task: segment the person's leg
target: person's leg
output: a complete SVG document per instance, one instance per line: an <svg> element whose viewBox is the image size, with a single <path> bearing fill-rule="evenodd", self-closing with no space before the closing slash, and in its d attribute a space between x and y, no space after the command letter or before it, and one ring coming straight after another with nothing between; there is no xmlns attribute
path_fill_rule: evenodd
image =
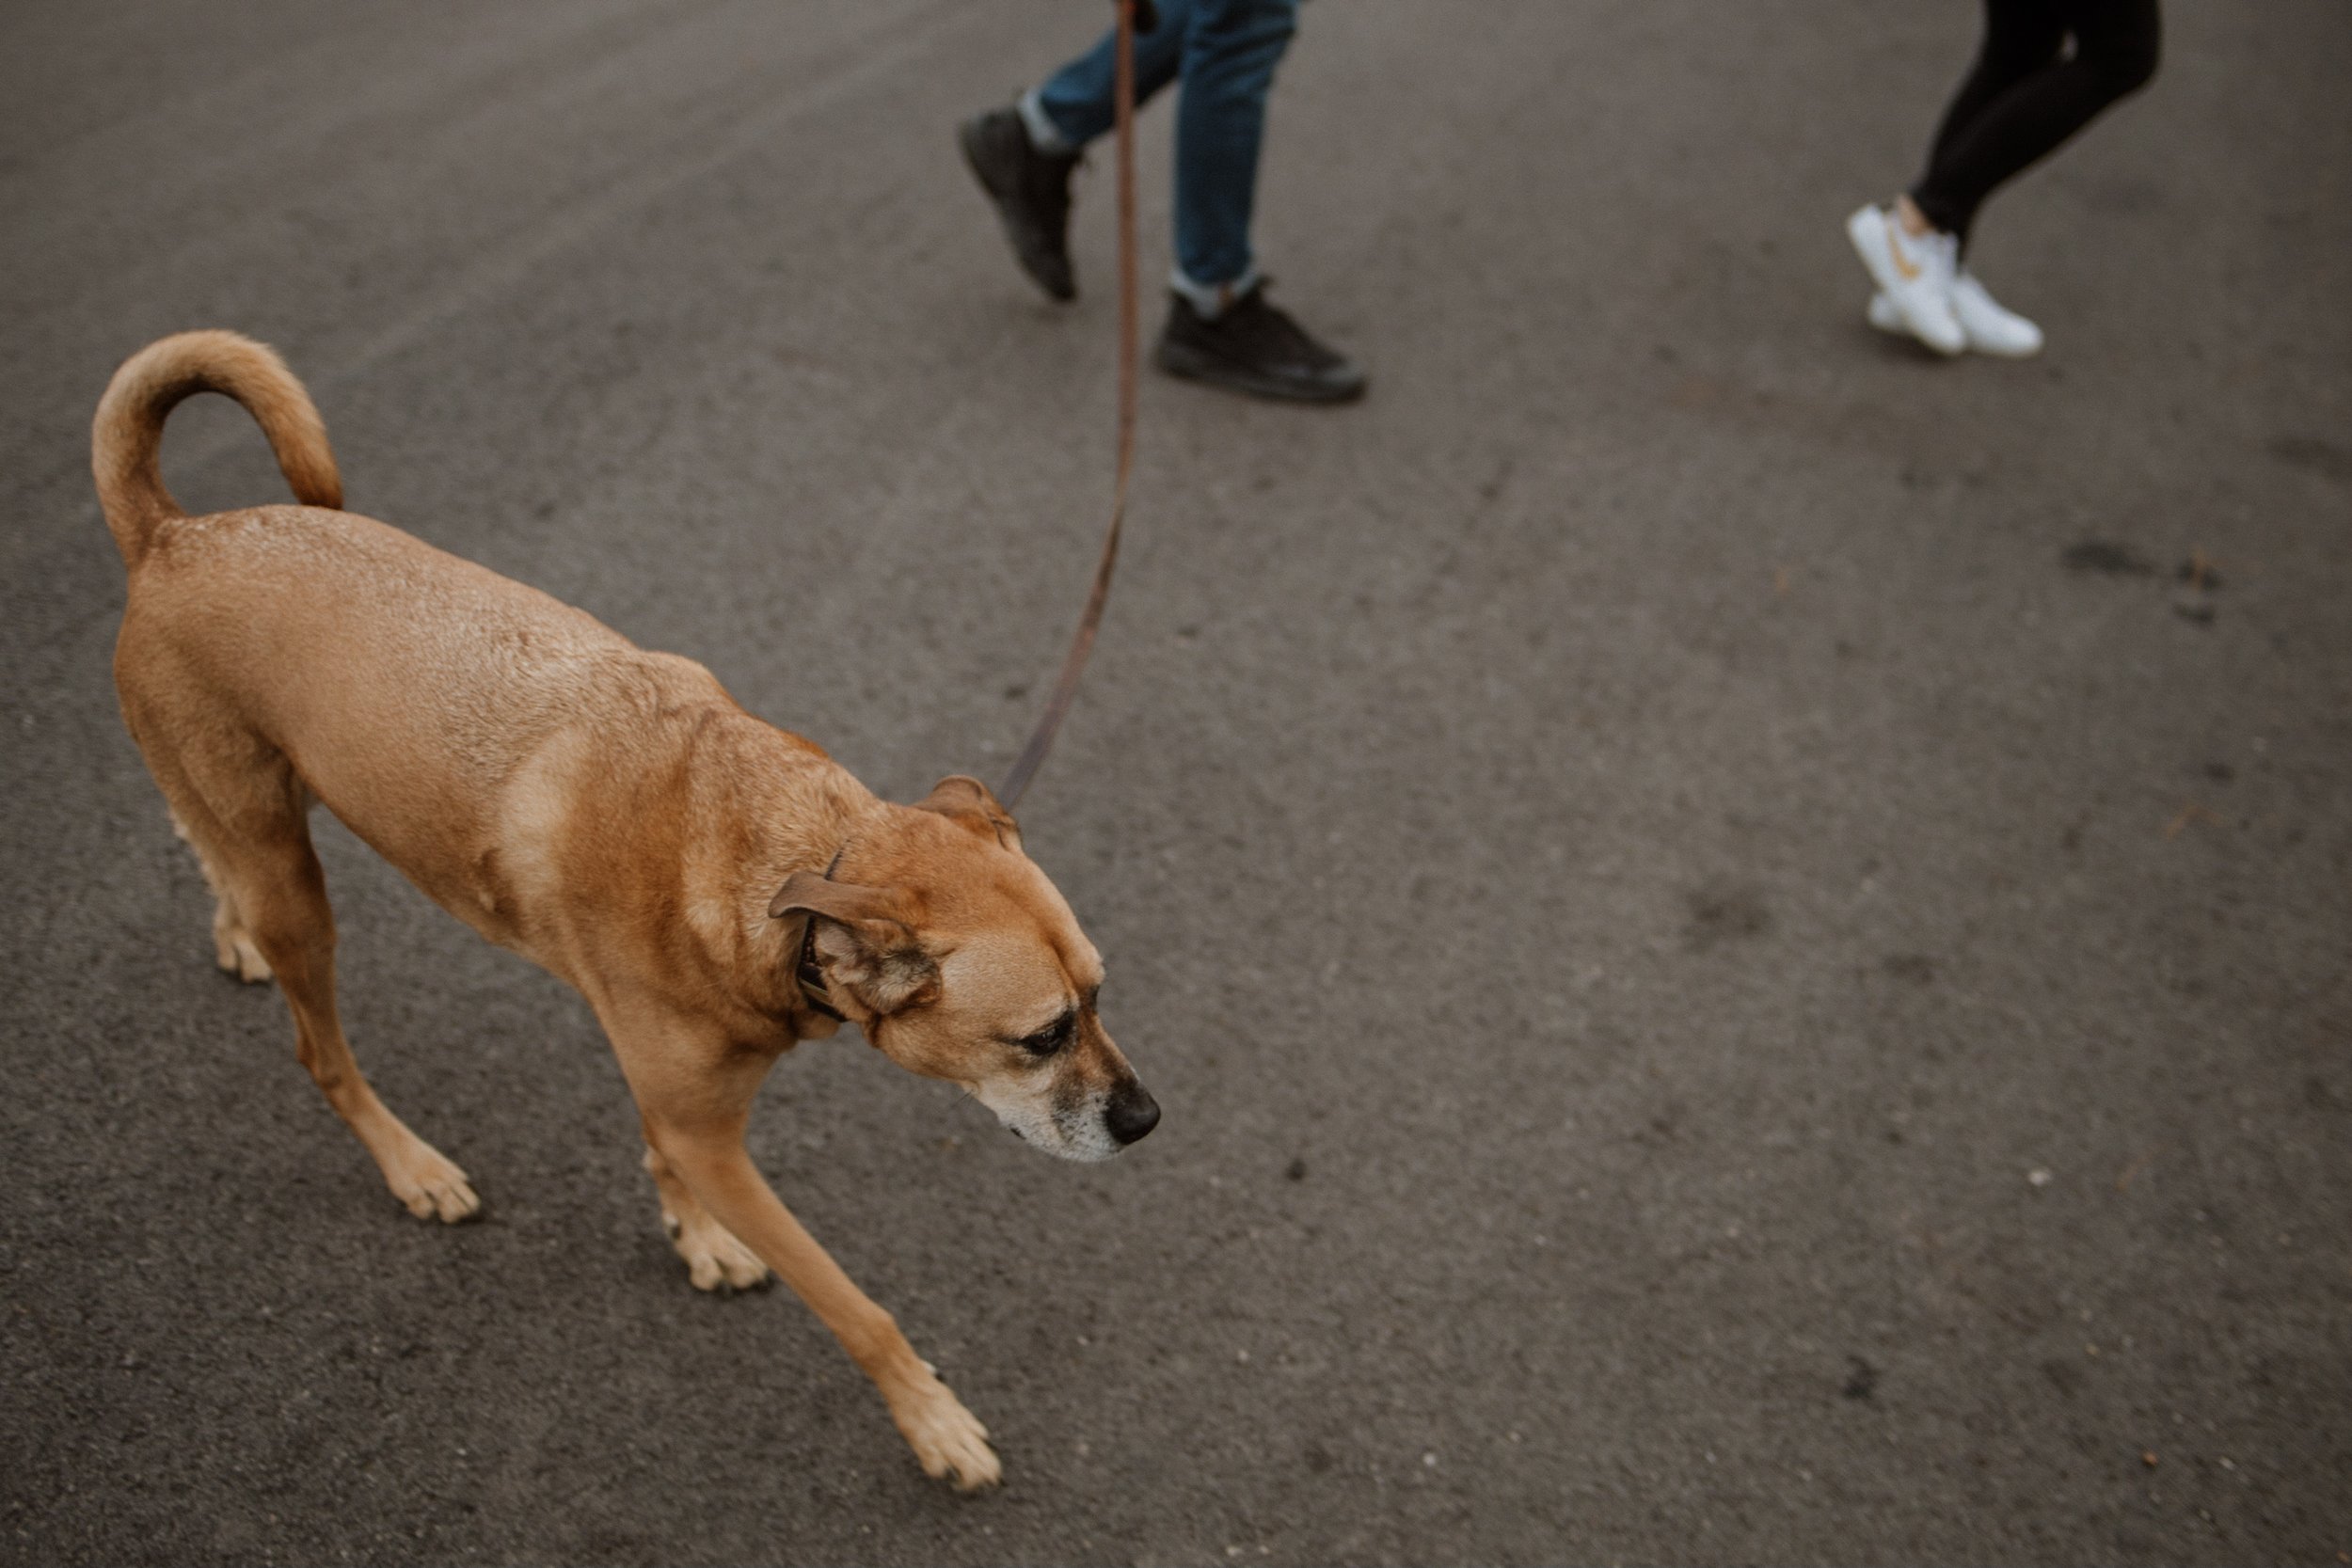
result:
<svg viewBox="0 0 2352 1568"><path fill-rule="evenodd" d="M1268 301L1252 256L1250 230L1268 96L1275 70L1295 30L1297 0L1196 0L1184 48L1175 150L1175 232L1177 258L1168 315L1154 352L1155 363L1172 374L1263 397L1332 404L1352 401L1365 390L1364 373Z"/></svg>
<svg viewBox="0 0 2352 1568"><path fill-rule="evenodd" d="M1113 128L1117 31L1114 26L1089 50L1073 59L1019 101L1024 123L1041 151L1072 153ZM1177 78L1184 60L1185 40L1198 7L1194 0L1160 0L1156 27L1148 32L1138 30L1135 41L1136 95L1138 107Z"/></svg>
<svg viewBox="0 0 2352 1568"><path fill-rule="evenodd" d="M1923 174L1908 195L1936 228L1954 232L1947 203L1937 191L1937 172L1947 167L1971 130L1996 102L2030 76L2057 63L2064 50L2066 28L2058 0L1985 0L1984 30L1978 55L1936 129ZM1919 203L1922 191L1929 192L1927 204Z"/></svg>
<svg viewBox="0 0 2352 1568"><path fill-rule="evenodd" d="M1984 32L1976 59L1947 109L1931 144L1926 170L1917 183L1885 210L1869 205L1848 219L1848 233L1878 287L1868 312L1874 325L1915 337L1941 354L1958 354L1969 346L1968 334L1958 314L1956 293L1962 230L1968 214L1944 199L1936 177L1950 154L2005 95L2060 56L2066 37L2057 0L1984 0Z"/></svg>
<svg viewBox="0 0 2352 1568"><path fill-rule="evenodd" d="M1083 145L1109 129L1115 120L1116 30L1009 107L986 112L963 123L958 138L970 167L995 209L1021 269L1052 298L1066 301L1076 297L1076 280L1067 246L1071 179ZM1195 0L1162 0L1155 27L1136 37L1136 63L1138 103L1175 78L1181 64L1184 40Z"/></svg>
<svg viewBox="0 0 2352 1568"><path fill-rule="evenodd" d="M1194 0L1184 43L1175 153L1175 234L1179 280L1200 291L1221 291L1227 300L1248 290L1255 272L1249 234L1268 97L1277 66L1295 30L1298 0Z"/></svg>
<svg viewBox="0 0 2352 1568"><path fill-rule="evenodd" d="M1991 22L2008 11L2021 58L2038 24L2073 33L2074 50L2065 58L2052 57L1996 90L1989 90L1967 117L1950 116L1926 176L1909 194L1914 204L1937 229L1964 240L1978 210L1994 190L2057 149L2116 101L2145 85L2154 75L2160 45L2157 0L1989 0L1988 57L1994 29Z"/></svg>
<svg viewBox="0 0 2352 1568"><path fill-rule="evenodd" d="M2070 26L2076 41L2075 59L2098 86L2101 109L2150 85L2160 66L2162 27L2159 0L2068 0Z"/></svg>

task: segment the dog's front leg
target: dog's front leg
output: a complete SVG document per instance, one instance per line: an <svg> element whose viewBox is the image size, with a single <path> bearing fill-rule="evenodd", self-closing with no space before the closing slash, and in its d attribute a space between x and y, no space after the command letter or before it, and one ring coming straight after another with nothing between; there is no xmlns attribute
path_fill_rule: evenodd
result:
<svg viewBox="0 0 2352 1568"><path fill-rule="evenodd" d="M679 1256L688 1265L691 1283L699 1291L719 1292L764 1287L771 1275L763 1262L715 1220L656 1148L648 1141L644 1162L658 1189L664 1229Z"/></svg>
<svg viewBox="0 0 2352 1568"><path fill-rule="evenodd" d="M952 1476L958 1488L968 1491L995 1484L1001 1478L1001 1465L986 1441L986 1430L914 1352L890 1314L865 1295L781 1202L751 1162L742 1146L740 1121L732 1126L661 1124L648 1117L647 1135L720 1224L742 1241L805 1301L882 1391L897 1424L930 1476Z"/></svg>
<svg viewBox="0 0 2352 1568"><path fill-rule="evenodd" d="M877 1386L926 1472L971 1492L1001 1481L1001 1463L986 1442L986 1430L914 1352L889 1313L865 1295L783 1204L751 1162L742 1142L751 1099L766 1070L768 1058L678 1037L652 1050L641 1034L625 1046L617 1030L614 1037L641 1109L646 1142L714 1219L752 1250L809 1306Z"/></svg>

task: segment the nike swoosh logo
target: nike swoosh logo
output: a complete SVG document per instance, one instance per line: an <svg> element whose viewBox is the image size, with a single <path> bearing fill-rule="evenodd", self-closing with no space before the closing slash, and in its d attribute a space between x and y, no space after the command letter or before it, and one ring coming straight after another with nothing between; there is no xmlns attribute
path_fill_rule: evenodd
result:
<svg viewBox="0 0 2352 1568"><path fill-rule="evenodd" d="M1920 267L1908 258L1899 241L1898 226L1891 216L1885 220L1887 245L1899 275L1906 281L1916 280L1921 275Z"/></svg>

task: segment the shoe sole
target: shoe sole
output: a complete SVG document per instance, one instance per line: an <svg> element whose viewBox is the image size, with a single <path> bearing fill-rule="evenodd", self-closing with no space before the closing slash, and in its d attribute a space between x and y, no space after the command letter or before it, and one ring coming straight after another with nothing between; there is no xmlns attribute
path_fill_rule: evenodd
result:
<svg viewBox="0 0 2352 1568"><path fill-rule="evenodd" d="M1895 273L1891 258L1884 253L1883 226L1886 220L1877 208L1865 207L1849 217L1846 227L1851 245L1878 288L1902 314L1899 301L1906 281ZM1954 356L1967 349L1965 339L1949 346L1933 341L1903 313L1908 335L1940 356Z"/></svg>
<svg viewBox="0 0 2352 1568"><path fill-rule="evenodd" d="M1154 349L1154 363L1167 374L1269 400L1301 404L1329 405L1356 402L1364 395L1368 384L1363 378L1343 388L1314 388L1296 382L1263 376L1235 367L1186 346L1171 344L1164 339Z"/></svg>
<svg viewBox="0 0 2352 1568"><path fill-rule="evenodd" d="M1018 234L1006 210L1008 198L991 179L975 146L977 119L958 127L958 144L968 168L987 198L1022 274L1050 298L1062 303L1073 301L1077 293L1074 278L1065 291L1032 270L1024 259Z"/></svg>

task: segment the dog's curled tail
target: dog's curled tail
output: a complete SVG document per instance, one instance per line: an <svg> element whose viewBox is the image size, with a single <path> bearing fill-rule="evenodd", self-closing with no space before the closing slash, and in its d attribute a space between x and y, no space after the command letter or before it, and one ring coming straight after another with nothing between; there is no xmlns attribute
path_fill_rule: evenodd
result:
<svg viewBox="0 0 2352 1568"><path fill-rule="evenodd" d="M341 509L342 489L324 425L309 395L275 350L230 330L203 330L166 337L138 351L119 369L99 404L93 426L92 464L99 496L110 530L127 564L136 565L158 524L184 515L162 482L158 458L165 420L174 406L190 395L207 390L225 394L241 404L262 427L296 498L305 504Z"/></svg>

